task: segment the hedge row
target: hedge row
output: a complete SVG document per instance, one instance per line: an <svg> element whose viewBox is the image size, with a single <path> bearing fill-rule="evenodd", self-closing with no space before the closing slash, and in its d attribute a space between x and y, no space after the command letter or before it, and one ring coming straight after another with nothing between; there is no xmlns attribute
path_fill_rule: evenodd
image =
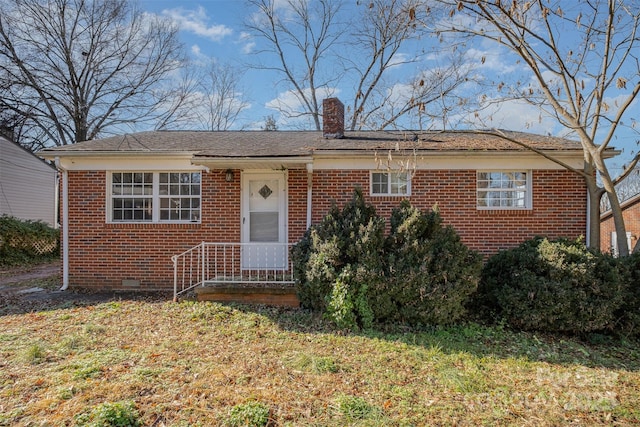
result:
<svg viewBox="0 0 640 427"><path fill-rule="evenodd" d="M356 190L352 200L342 209L334 206L321 223L310 228L292 251L298 295L303 306L319 311L341 328L367 328L376 324L403 323L414 326L450 324L471 318L492 322L503 321L518 329L579 334L597 331L640 335L640 253L620 259L587 248L583 241L555 240L537 238L492 256L483 267L480 255L465 246L453 228L444 225L437 211L423 212L404 201L392 212L389 233L385 236L385 223L365 201L360 190Z"/></svg>
<svg viewBox="0 0 640 427"><path fill-rule="evenodd" d="M59 257L59 231L50 227L46 223L39 221L29 221L22 220L6 215L0 216L0 266L11 266L35 263Z"/></svg>

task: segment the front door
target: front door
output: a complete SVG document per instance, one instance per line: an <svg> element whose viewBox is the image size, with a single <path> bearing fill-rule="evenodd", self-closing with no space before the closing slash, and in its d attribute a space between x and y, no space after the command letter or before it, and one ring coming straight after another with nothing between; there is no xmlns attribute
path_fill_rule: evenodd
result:
<svg viewBox="0 0 640 427"><path fill-rule="evenodd" d="M242 179L242 195L242 241L243 245L242 264L242 269L272 269L279 270L286 269L288 264L288 251L285 244L287 240L286 225L286 189L285 172L244 172Z"/></svg>

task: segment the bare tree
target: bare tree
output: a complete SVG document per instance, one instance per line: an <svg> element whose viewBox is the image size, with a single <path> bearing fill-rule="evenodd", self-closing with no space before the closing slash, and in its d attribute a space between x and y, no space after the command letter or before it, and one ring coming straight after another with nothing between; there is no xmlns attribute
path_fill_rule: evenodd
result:
<svg viewBox="0 0 640 427"><path fill-rule="evenodd" d="M265 131L277 131L278 129L277 122L273 115L270 115L264 118L264 125L262 129Z"/></svg>
<svg viewBox="0 0 640 427"><path fill-rule="evenodd" d="M441 24L440 31L450 31L491 41L512 51L530 73L530 85L523 79L512 84L501 80L497 86L511 98L523 99L536 106L579 139L584 152L585 168L577 172L584 177L589 193L590 227L590 246L599 247L599 211L601 197L606 193L611 204L617 235L625 235L625 227L615 186L627 176L638 162L638 154L617 178L612 177L605 161L610 144L625 124L634 121L629 116L631 106L640 91L638 45L638 27L640 20L640 6L637 2L616 0L589 0L568 3L557 0L503 1L441 0L450 5L452 19ZM622 238L618 250L621 255L629 254Z"/></svg>
<svg viewBox="0 0 640 427"><path fill-rule="evenodd" d="M141 13L129 0L6 0L0 7L0 76L8 85L2 94L2 108L17 113L42 132L49 144L62 145L95 138L109 130L122 131L122 127L152 126L174 95L169 84L170 73L182 66L183 50L177 39L177 29L167 21Z"/></svg>
<svg viewBox="0 0 640 427"><path fill-rule="evenodd" d="M350 28L348 42L351 47L350 56L344 57L347 69L357 75L357 81L351 109L352 114L348 128L354 130L365 128L384 129L396 123L398 119L414 111L421 115L426 113L429 104L445 102L441 109L447 109L447 105L457 87L468 81L470 69L462 62L462 52L446 47L447 53L437 52L438 56L448 61L442 61L443 65L421 71L407 82L388 81L384 78L391 68L416 63L426 55L427 50L414 51L411 55L402 54L401 49L408 48L409 43L432 36L427 25L422 25L437 16L434 10L423 0L372 0L358 3L361 8L358 18Z"/></svg>
<svg viewBox="0 0 640 427"><path fill-rule="evenodd" d="M354 86L348 111L351 115L346 124L347 129L384 129L396 125L401 118L413 113L417 116L442 119L442 111L451 109L461 101L454 92L468 81L470 70L461 60L463 53L447 46L446 53L421 50L408 55L403 49L409 50L411 43L432 35L422 23L438 17L426 0L380 0L358 1L356 7L357 19L347 15L337 0L310 1L304 0L289 0L278 2L271 0L249 0L249 4L259 9L247 27L267 46L258 53L267 54L277 65L259 67L279 72L296 97L303 111L288 112L285 105L278 110L291 116L311 115L315 129L320 129L319 99L332 93L337 82L349 81ZM413 76L402 80L388 78L391 68L414 64L418 69ZM419 63L428 53L440 57L440 65L431 69L421 69ZM437 104L440 108L437 114L430 116L428 106ZM303 63L301 68L294 65Z"/></svg>
<svg viewBox="0 0 640 427"><path fill-rule="evenodd" d="M187 60L180 69L178 73L174 73L168 91L163 94L162 105L158 105L157 110L159 114L156 115L153 125L154 129L159 130L192 128L194 123L201 123L201 119L196 112L203 106L201 97L195 95L200 93L201 80L203 79L200 67L191 63ZM172 96L165 96L170 93Z"/></svg>
<svg viewBox="0 0 640 427"><path fill-rule="evenodd" d="M266 48L257 54L266 53L274 57L276 61L261 63L258 67L267 70L274 70L282 74L284 80L291 89L303 110L293 111L283 107L280 112L290 117L310 116L316 130L321 130L320 114L321 100L318 94L319 89L329 87L334 76L324 80L323 73L330 65L330 52L341 35L341 32L336 21L341 2L337 0L319 0L311 2L306 0L286 0L279 2L272 0L247 0L251 6L256 7L258 11L247 24L248 29L256 36L266 42ZM302 64L299 68L295 64Z"/></svg>
<svg viewBox="0 0 640 427"><path fill-rule="evenodd" d="M200 89L202 93L203 103L203 108L201 109L202 119L202 123L206 125L207 130L218 131L227 130L235 123L241 112L249 106L245 96L239 84L243 74L241 70L228 65L221 65L214 62L209 66L200 82Z"/></svg>
<svg viewBox="0 0 640 427"><path fill-rule="evenodd" d="M383 130L393 126L397 127L400 120L412 115L416 119L409 122L413 129L420 129L431 128L444 129L450 126L450 116L456 113L465 105L469 104L472 98L469 92L461 93L460 88L475 79L471 75L470 64L460 55L456 51L447 56L444 65L426 69L414 76L406 83L399 82L391 83L385 80L381 79L376 82L376 87L372 87L367 99L356 97L354 102L350 130L357 130L365 128ZM379 70L382 76L386 70Z"/></svg>
<svg viewBox="0 0 640 427"><path fill-rule="evenodd" d="M156 126L157 129L198 129L212 131L223 131L228 130L236 124L241 113L250 105L240 84L243 75L243 71L226 64L220 64L214 61L209 61L205 63L197 62L191 63L182 68L181 73L174 90L175 94L165 109L166 113Z"/></svg>

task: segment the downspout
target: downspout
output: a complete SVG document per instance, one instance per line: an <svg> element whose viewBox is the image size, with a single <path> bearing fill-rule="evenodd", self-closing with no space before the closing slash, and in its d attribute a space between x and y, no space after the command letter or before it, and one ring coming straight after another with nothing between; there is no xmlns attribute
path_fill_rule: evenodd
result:
<svg viewBox="0 0 640 427"><path fill-rule="evenodd" d="M307 230L311 226L312 216L312 183L313 163L306 163L307 177L307 215L306 220Z"/></svg>
<svg viewBox="0 0 640 427"><path fill-rule="evenodd" d="M69 232L68 203L68 171L62 167L59 157L55 157L55 164L58 170L62 171L62 252L63 284L59 291L64 291L68 289L69 283Z"/></svg>
<svg viewBox="0 0 640 427"><path fill-rule="evenodd" d="M591 220L590 199L590 194L588 190L587 192L586 217L586 236L585 240L587 244L588 247L592 247L591 240L591 223L590 218ZM599 249L601 248L596 248Z"/></svg>
<svg viewBox="0 0 640 427"><path fill-rule="evenodd" d="M54 190L54 225L55 229L60 229L61 224L60 211L60 195L61 175L59 170L56 170L56 176Z"/></svg>

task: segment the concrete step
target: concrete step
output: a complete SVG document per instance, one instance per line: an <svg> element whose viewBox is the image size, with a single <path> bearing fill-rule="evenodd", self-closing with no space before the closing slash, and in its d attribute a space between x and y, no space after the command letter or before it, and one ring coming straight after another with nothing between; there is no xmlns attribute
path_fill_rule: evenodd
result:
<svg viewBox="0 0 640 427"><path fill-rule="evenodd" d="M274 287L265 285L261 286L240 285L236 286L232 285L216 285L214 286L206 286L196 287L194 290L198 301L233 302L247 304L261 304L273 306L292 307L298 308L300 303L296 295L295 288L282 286Z"/></svg>

